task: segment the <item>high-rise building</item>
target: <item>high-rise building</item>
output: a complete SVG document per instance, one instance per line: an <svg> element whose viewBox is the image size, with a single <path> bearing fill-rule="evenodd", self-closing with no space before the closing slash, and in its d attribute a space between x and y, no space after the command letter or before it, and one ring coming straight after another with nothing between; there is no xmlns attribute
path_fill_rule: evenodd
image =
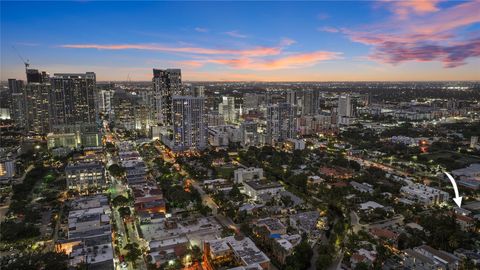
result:
<svg viewBox="0 0 480 270"><path fill-rule="evenodd" d="M10 116L17 126L22 128L26 128L27 119L26 102L25 89L23 81L14 79L10 79L8 80L10 96L11 100L10 101Z"/></svg>
<svg viewBox="0 0 480 270"><path fill-rule="evenodd" d="M253 121L245 121L243 122L242 122L240 127L242 134L242 145L245 147L258 145L259 141L258 126L257 122Z"/></svg>
<svg viewBox="0 0 480 270"><path fill-rule="evenodd" d="M338 110L337 112L339 117L351 117L352 115L352 105L350 95L343 95L345 96L340 96L338 100Z"/></svg>
<svg viewBox="0 0 480 270"><path fill-rule="evenodd" d="M205 95L205 87L203 86L194 86L193 89L193 93L192 91L193 96L198 97L204 97Z"/></svg>
<svg viewBox="0 0 480 270"><path fill-rule="evenodd" d="M297 91L293 90L290 90L286 92L286 102L292 105L297 105L297 101L298 97Z"/></svg>
<svg viewBox="0 0 480 270"><path fill-rule="evenodd" d="M77 123L95 123L97 118L95 102L96 84L96 75L92 71L80 74L64 74L60 73L56 74L51 78L51 82L50 119L51 125L69 125Z"/></svg>
<svg viewBox="0 0 480 270"><path fill-rule="evenodd" d="M150 127L154 125L153 115L151 111L151 108L148 103L148 99L143 99L149 95L143 96L121 90L115 92L114 98L112 100L112 106L113 112L112 119L116 127L128 130L134 130L140 131L146 134L150 132Z"/></svg>
<svg viewBox="0 0 480 270"><path fill-rule="evenodd" d="M219 114L223 115L225 123L235 123L237 119L236 115L235 104L235 98L233 97L227 96L223 96L222 98L222 102L219 104L218 109Z"/></svg>
<svg viewBox="0 0 480 270"><path fill-rule="evenodd" d="M288 139L295 138L296 136L296 119L295 114L296 110L296 106L294 106L289 103L279 103L267 107L267 134L266 143L269 144L274 145L279 142L282 142Z"/></svg>
<svg viewBox="0 0 480 270"><path fill-rule="evenodd" d="M26 73L27 83L48 83L49 81L49 74L44 71L41 72L36 69L26 69Z"/></svg>
<svg viewBox="0 0 480 270"><path fill-rule="evenodd" d="M50 96L51 86L47 79L45 82L37 83L39 82L31 82L26 85L26 116L27 121L26 125L28 131L36 133L43 134L48 133L50 129Z"/></svg>
<svg viewBox="0 0 480 270"><path fill-rule="evenodd" d="M204 117L204 97L180 96L172 96L172 124L171 129L166 140L167 144L172 150L176 151L199 150L204 149L207 145L207 126Z"/></svg>
<svg viewBox="0 0 480 270"><path fill-rule="evenodd" d="M183 95L183 90L181 78L181 69L167 69L163 70L159 69L153 69L153 88L155 95L155 115L158 123L164 126L168 126L172 124L171 120L172 118L172 97L175 95Z"/></svg>
<svg viewBox="0 0 480 270"><path fill-rule="evenodd" d="M301 107L302 105L301 111L302 115L314 115L318 113L319 111L319 93L318 91L308 90L304 90L302 93L302 100Z"/></svg>
<svg viewBox="0 0 480 270"><path fill-rule="evenodd" d="M99 112L105 114L103 115L108 115L112 114L112 102L115 91L113 90L101 90L99 91L98 92L98 110Z"/></svg>

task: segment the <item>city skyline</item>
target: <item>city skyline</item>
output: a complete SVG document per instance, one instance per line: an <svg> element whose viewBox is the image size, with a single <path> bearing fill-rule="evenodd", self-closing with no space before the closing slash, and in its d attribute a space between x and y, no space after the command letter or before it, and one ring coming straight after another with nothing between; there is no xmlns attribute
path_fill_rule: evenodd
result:
<svg viewBox="0 0 480 270"><path fill-rule="evenodd" d="M185 81L343 81L480 80L477 70L480 65L480 16L477 11L480 6L480 1L434 1L397 1L269 3L151 3L59 2L53 3L27 2L2 2L2 50L1 80L12 78L23 79L25 75L22 61L16 51L35 68L53 73L94 71L98 81L118 80L150 81L152 68L181 68ZM41 25L42 31L37 31L35 25Z"/></svg>

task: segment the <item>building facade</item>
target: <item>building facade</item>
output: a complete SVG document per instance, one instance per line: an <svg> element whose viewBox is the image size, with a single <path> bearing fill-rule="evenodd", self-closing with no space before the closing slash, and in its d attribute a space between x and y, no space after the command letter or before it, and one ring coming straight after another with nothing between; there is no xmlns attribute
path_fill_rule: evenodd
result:
<svg viewBox="0 0 480 270"><path fill-rule="evenodd" d="M296 123L295 110L296 106L293 106L289 103L282 103L278 104L271 105L267 107L267 129L266 136L267 134L266 144L274 145L279 142L282 142L288 139L295 138L296 136Z"/></svg>
<svg viewBox="0 0 480 270"><path fill-rule="evenodd" d="M181 76L181 69L153 69L153 88L155 95L155 114L157 123L166 126L172 125L172 97L176 95L183 95L183 90Z"/></svg>
<svg viewBox="0 0 480 270"><path fill-rule="evenodd" d="M172 96L172 123L171 128L166 136L167 136L166 141L170 148L175 151L198 150L204 149L207 145L207 134L206 125L204 117L204 98L200 97L184 96Z"/></svg>

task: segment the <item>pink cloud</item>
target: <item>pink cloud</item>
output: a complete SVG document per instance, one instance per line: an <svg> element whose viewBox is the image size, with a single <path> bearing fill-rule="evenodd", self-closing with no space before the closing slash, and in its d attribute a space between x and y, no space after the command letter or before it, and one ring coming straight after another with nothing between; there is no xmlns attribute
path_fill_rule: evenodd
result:
<svg viewBox="0 0 480 270"><path fill-rule="evenodd" d="M214 59L208 60L209 63L213 63L217 64L226 65L230 67L238 69L255 70L275 70L280 69L301 68L311 66L323 61L331 60L340 58L341 54L337 52L321 51L317 51L315 52L303 53L299 53L286 56L274 59L254 59L250 58L230 59Z"/></svg>
<svg viewBox="0 0 480 270"><path fill-rule="evenodd" d="M334 27L324 26L325 27L321 27L316 30L323 32L335 33L340 32L340 30Z"/></svg>
<svg viewBox="0 0 480 270"><path fill-rule="evenodd" d="M399 0L401 1L395 0L381 0L380 2L389 4L389 9L401 19L405 19L409 17L409 15L413 14L417 15L421 15L438 11L440 9L436 6L441 0Z"/></svg>
<svg viewBox="0 0 480 270"><path fill-rule="evenodd" d="M181 67L185 67L198 68L203 66L205 62L193 60L187 60L185 61L172 61L175 65L179 65Z"/></svg>
<svg viewBox="0 0 480 270"><path fill-rule="evenodd" d="M249 49L240 50L236 49L214 49L198 47L173 47L151 44L113 44L109 45L97 44L68 44L59 46L63 48L86 49L111 50L127 50L131 49L140 50L147 50L168 52L192 54L207 55L240 55L256 57L265 56L277 55L281 53L281 49L276 47L257 47Z"/></svg>
<svg viewBox="0 0 480 270"><path fill-rule="evenodd" d="M374 47L368 59L385 63L396 64L408 61L426 62L431 61L441 61L445 67L450 68L466 64L466 59L480 56L479 51L479 39L471 32L465 35L465 27L480 22L480 0L470 2L463 2L445 9L439 9L436 4L440 1L397 1L390 3L397 8L406 9L417 15L399 23L396 19L365 27L362 31L342 28L339 31L347 36L353 41ZM465 36L470 36L467 40Z"/></svg>

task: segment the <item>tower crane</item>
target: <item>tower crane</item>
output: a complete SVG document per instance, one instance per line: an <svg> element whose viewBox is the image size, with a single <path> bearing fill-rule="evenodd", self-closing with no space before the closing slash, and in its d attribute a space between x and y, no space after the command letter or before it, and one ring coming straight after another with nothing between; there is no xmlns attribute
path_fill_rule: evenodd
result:
<svg viewBox="0 0 480 270"><path fill-rule="evenodd" d="M28 58L25 62L25 59L24 59L16 48L17 47L13 46L12 47L15 51L18 57L21 59L25 66L26 71L30 65Z"/></svg>

